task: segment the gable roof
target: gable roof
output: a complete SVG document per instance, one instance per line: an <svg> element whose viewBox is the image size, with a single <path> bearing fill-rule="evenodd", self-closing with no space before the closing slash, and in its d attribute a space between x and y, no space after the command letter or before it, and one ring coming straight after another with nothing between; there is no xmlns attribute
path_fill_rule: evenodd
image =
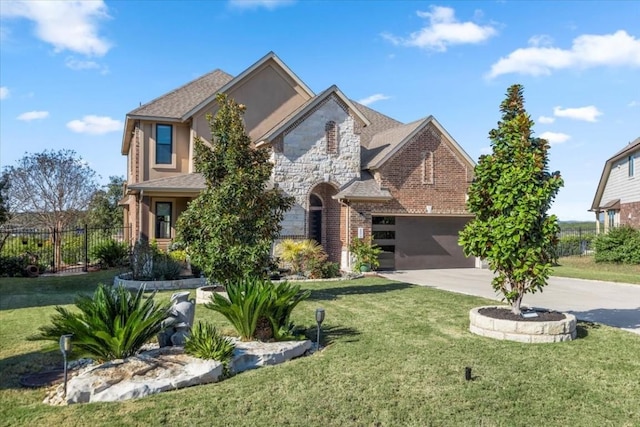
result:
<svg viewBox="0 0 640 427"><path fill-rule="evenodd" d="M257 139L256 146L260 146L265 144L269 144L273 138L277 136L299 120L330 96L335 96L347 106L366 127L370 124L369 120L359 110L340 90L336 85L333 85L320 94L310 99L282 120L263 136Z"/></svg>
<svg viewBox="0 0 640 427"><path fill-rule="evenodd" d="M217 92L223 93L228 91L239 82L259 68L268 61L273 61L310 97L315 96L314 92L272 51L271 51L237 76L231 80L227 82L214 93L211 93L198 104L194 106L189 110L185 112L182 116L183 121L192 116L214 100Z"/></svg>
<svg viewBox="0 0 640 427"><path fill-rule="evenodd" d="M636 151L640 150L640 137L638 137L606 161L599 182L591 207L590 211L597 211L606 208L610 208L610 203L607 203L607 206L600 206L603 193L607 183L613 164Z"/></svg>
<svg viewBox="0 0 640 427"><path fill-rule="evenodd" d="M432 115L414 122L384 131L373 136L366 151L367 159L363 159L362 166L363 169L377 169L392 157L406 144L416 135L428 126L433 125L449 142L454 150L459 153L469 166L474 167L476 163L466 152Z"/></svg>

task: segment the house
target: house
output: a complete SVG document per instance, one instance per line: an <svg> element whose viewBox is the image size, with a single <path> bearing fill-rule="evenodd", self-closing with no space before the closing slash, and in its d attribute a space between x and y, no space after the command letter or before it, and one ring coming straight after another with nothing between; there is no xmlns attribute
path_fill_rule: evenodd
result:
<svg viewBox="0 0 640 427"><path fill-rule="evenodd" d="M474 162L436 119L431 116L405 124L351 100L335 85L316 95L275 53L269 53L235 77L217 69L129 112L126 116L121 152L128 158L126 191L122 204L125 209L125 224L132 227L132 239L143 237L156 240L161 247L166 247L174 237L176 218L204 187L204 180L194 169L194 137L211 138L206 114L216 114L215 95L220 92L247 106L244 118L247 132L257 149L269 149L274 166L272 182L287 194L295 197L295 204L282 221L282 237L311 238L321 243L331 260L341 263L341 268L350 269L349 242L355 236L370 237L383 248L380 268L399 269L474 267L475 259L466 258L458 244L458 232L471 217L465 206L467 189L472 179Z"/></svg>
<svg viewBox="0 0 640 427"><path fill-rule="evenodd" d="M611 228L623 225L627 225L640 229L640 136L606 161L590 211L595 212L598 231L600 226L600 214L604 213L604 232Z"/></svg>

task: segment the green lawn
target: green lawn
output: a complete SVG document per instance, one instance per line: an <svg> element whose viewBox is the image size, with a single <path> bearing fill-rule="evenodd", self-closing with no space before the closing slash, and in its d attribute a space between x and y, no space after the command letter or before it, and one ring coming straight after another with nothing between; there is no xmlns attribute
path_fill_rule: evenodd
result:
<svg viewBox="0 0 640 427"><path fill-rule="evenodd" d="M608 281L625 283L640 284L640 265L607 264L595 263L593 256L573 256L560 258L558 262L559 266L553 268L552 275L556 276Z"/></svg>
<svg viewBox="0 0 640 427"><path fill-rule="evenodd" d="M22 426L49 425L104 426L108 425L243 426L308 426L549 425L640 426L640 397L637 374L640 370L640 336L605 326L579 323L579 339L569 343L529 345L482 338L468 333L468 310L492 301L374 278L350 281L304 284L313 291L312 299L299 305L294 312L295 323L308 328L308 334L315 337L314 312L318 306L327 309L323 330L326 349L318 354L276 366L246 372L220 383L194 387L127 402L50 407L42 404L44 391L20 388L18 377L61 358L59 351L45 352L46 343L25 341L54 312L50 302L71 303L75 291L91 291L98 281L109 281L108 271L74 278L36 279L0 279L0 341L0 424ZM199 305L195 317L212 321L227 329L224 319ZM464 381L464 366L473 367L474 382Z"/></svg>

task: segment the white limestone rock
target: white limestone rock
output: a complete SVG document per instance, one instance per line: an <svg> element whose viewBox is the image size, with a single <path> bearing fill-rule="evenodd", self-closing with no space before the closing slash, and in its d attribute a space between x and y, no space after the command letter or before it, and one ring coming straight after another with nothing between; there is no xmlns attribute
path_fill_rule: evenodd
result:
<svg viewBox="0 0 640 427"><path fill-rule="evenodd" d="M63 397L62 386L58 386L49 393L44 402L53 405L96 402L118 401L139 398L166 391L219 381L223 375L223 366L219 361L199 359L185 354L182 347L164 347L146 351L124 360L108 362L100 365L92 365L73 374L68 382L66 398ZM238 373L263 366L279 364L294 358L304 355L313 348L310 340L267 343L257 342L243 342L235 339L236 348L230 366L231 372Z"/></svg>
<svg viewBox="0 0 640 427"><path fill-rule="evenodd" d="M223 367L220 362L212 360L204 360L192 357L183 353L183 349L178 347L165 347L159 349L146 352L119 362L114 361L99 365L74 377L68 382L66 399L68 403L79 403L117 401L138 398L165 391L177 389L195 385L217 382L223 373Z"/></svg>
<svg viewBox="0 0 640 427"><path fill-rule="evenodd" d="M255 341L246 342L236 341L236 347L230 368L232 372L237 373L265 366L279 364L303 355L312 348L312 343L308 340L302 341L291 341L266 343Z"/></svg>

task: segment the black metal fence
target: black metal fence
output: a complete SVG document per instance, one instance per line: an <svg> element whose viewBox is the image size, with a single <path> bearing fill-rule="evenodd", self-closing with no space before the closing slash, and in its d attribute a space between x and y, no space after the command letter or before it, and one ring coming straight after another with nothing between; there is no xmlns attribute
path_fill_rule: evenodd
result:
<svg viewBox="0 0 640 427"><path fill-rule="evenodd" d="M595 226L592 228L583 228L581 227L573 229L561 229L561 230L558 236L559 240L557 248L557 257L572 256L583 256L593 254L593 243L597 234Z"/></svg>
<svg viewBox="0 0 640 427"><path fill-rule="evenodd" d="M62 229L35 229L31 228L11 229L0 229L0 243L3 247L0 251L0 257L5 260L10 259L17 259L28 265L33 274L80 271L87 271L100 262L97 254L99 246L114 242L129 246L128 237L131 231L130 227L104 228L85 227L81 227ZM0 277L7 273L1 270L9 268L0 263Z"/></svg>

